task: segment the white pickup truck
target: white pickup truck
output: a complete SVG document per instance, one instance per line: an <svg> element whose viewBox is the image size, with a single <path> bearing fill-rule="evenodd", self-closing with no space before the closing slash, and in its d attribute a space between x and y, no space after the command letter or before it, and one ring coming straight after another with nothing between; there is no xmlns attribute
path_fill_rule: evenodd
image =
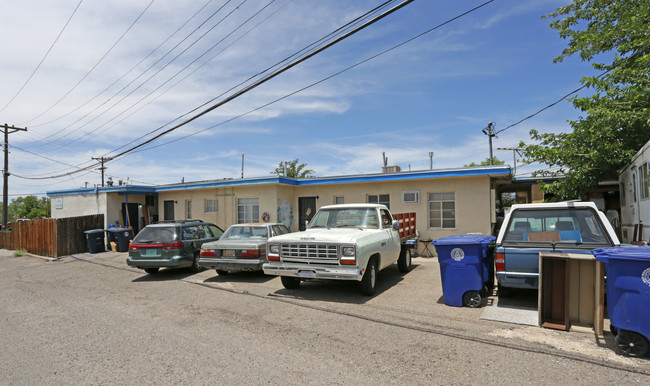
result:
<svg viewBox="0 0 650 386"><path fill-rule="evenodd" d="M273 237L268 240L267 249L268 262L263 265L264 274L280 276L284 287L288 289L297 289L303 280L316 279L357 280L360 284L361 293L369 296L374 294L375 290L377 272L397 262L400 272L407 272L411 266L410 248L402 242L415 236L415 213L397 215L395 220L386 206L377 204L342 204L322 207L311 220L307 230Z"/></svg>

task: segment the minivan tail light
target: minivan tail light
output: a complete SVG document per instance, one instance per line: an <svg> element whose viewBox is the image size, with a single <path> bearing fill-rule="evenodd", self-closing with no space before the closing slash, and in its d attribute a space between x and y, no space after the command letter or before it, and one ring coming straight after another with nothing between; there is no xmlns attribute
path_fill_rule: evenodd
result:
<svg viewBox="0 0 650 386"><path fill-rule="evenodd" d="M167 244L162 244L162 248L165 250L179 249L183 249L184 247L184 245L182 241L176 241L178 242Z"/></svg>
<svg viewBox="0 0 650 386"><path fill-rule="evenodd" d="M503 253L495 253L495 267L496 271L500 272L504 272L505 270L505 254Z"/></svg>

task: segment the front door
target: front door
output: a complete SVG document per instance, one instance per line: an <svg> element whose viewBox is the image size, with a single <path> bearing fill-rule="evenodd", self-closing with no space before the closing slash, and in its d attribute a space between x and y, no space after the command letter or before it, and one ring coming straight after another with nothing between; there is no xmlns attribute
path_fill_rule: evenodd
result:
<svg viewBox="0 0 650 386"><path fill-rule="evenodd" d="M169 221L174 220L174 201L172 200L165 200L164 203L164 219L165 221Z"/></svg>
<svg viewBox="0 0 650 386"><path fill-rule="evenodd" d="M137 234L139 230L139 205L136 203L122 203L122 219L124 219L124 223L122 225L125 227L129 227L133 229L135 234Z"/></svg>
<svg viewBox="0 0 650 386"><path fill-rule="evenodd" d="M299 230L304 231L307 225L314 215L316 211L316 197L299 197Z"/></svg>

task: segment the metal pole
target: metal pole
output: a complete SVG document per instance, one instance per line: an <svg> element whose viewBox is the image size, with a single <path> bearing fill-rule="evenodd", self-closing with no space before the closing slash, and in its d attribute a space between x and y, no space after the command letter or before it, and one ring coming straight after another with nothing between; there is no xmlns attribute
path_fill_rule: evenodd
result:
<svg viewBox="0 0 650 386"><path fill-rule="evenodd" d="M17 128L13 126L9 126L5 123L2 127L4 130L4 159L3 182L3 205L2 224L2 228L5 229L7 228L8 208L8 179L9 175L8 156L9 153L8 148L8 134L21 130L22 131L27 131L27 128ZM13 130L10 132L9 130Z"/></svg>
<svg viewBox="0 0 650 386"><path fill-rule="evenodd" d="M9 174L8 169L8 164L9 160L8 155L8 128L6 124L4 126L4 159L3 182L3 203L2 226L2 230L7 228L8 200L8 178Z"/></svg>

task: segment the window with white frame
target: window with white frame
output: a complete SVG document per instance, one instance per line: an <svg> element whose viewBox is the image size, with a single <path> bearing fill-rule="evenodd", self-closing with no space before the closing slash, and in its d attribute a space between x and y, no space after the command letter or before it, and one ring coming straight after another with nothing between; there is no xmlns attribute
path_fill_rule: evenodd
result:
<svg viewBox="0 0 650 386"><path fill-rule="evenodd" d="M367 201L368 203L381 204L386 205L386 207L390 209L390 195L388 194L375 194L373 195L368 195L367 197Z"/></svg>
<svg viewBox="0 0 650 386"><path fill-rule="evenodd" d="M238 199L237 223L242 223L259 222L259 198L247 198L245 199Z"/></svg>
<svg viewBox="0 0 650 386"><path fill-rule="evenodd" d="M207 213L214 213L218 212L218 200L216 199L205 199L204 204L204 212Z"/></svg>
<svg viewBox="0 0 650 386"><path fill-rule="evenodd" d="M456 228L455 217L455 192L445 192L443 193L428 193L429 215L429 228Z"/></svg>
<svg viewBox="0 0 650 386"><path fill-rule="evenodd" d="M186 219L192 219L192 204L191 200L186 200L185 203L186 215Z"/></svg>
<svg viewBox="0 0 650 386"><path fill-rule="evenodd" d="M638 170L639 178L639 193L640 199L648 199L650 196L650 191L648 171L648 163L644 163L643 165L639 166Z"/></svg>

